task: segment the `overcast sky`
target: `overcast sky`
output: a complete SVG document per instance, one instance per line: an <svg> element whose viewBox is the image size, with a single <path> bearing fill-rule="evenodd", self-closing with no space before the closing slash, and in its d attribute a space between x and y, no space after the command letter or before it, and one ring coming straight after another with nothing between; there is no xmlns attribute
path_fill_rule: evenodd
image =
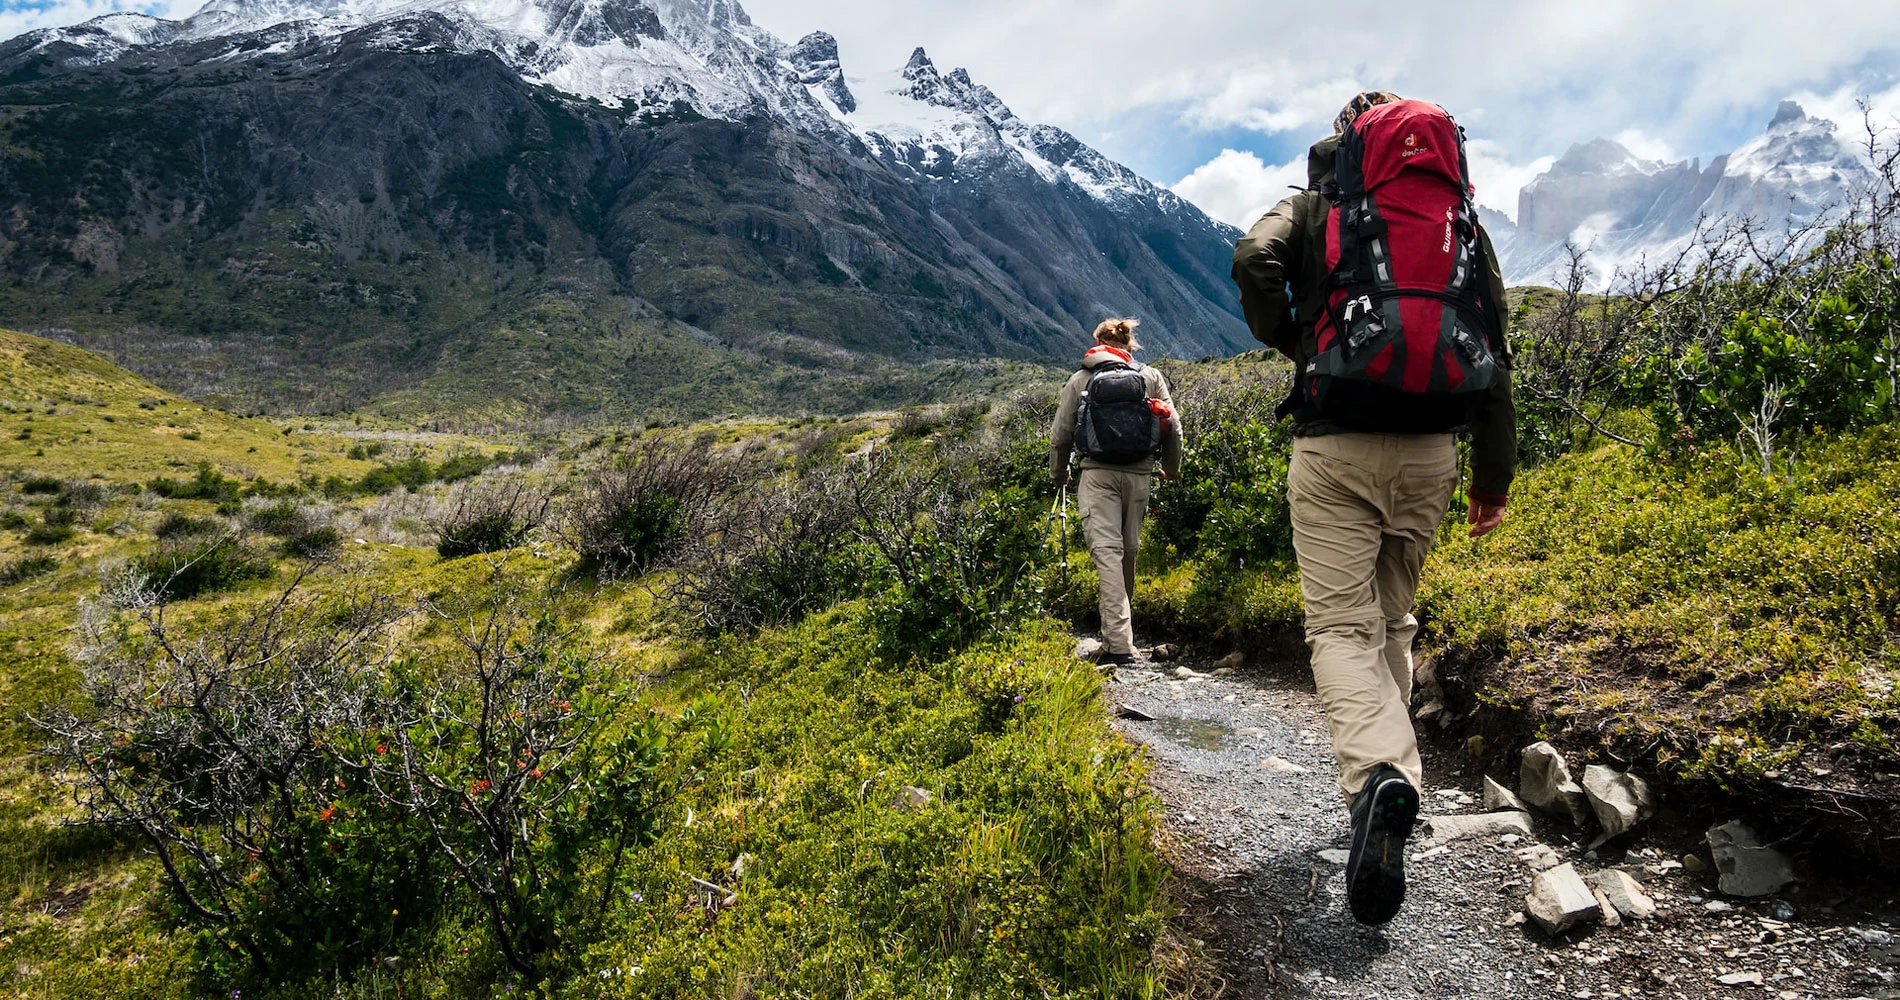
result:
<svg viewBox="0 0 1900 1000"><path fill-rule="evenodd" d="M1481 202L1514 216L1517 189L1573 143L1608 135L1654 158L1713 157L1762 130L1782 98L1796 97L1813 113L1850 118L1856 96L1872 96L1891 114L1900 114L1900 0L1504 0L1337 4L1195 0L976 0L898 3L887 0L742 0L755 21L789 42L817 29L837 35L847 76L901 66L915 46L924 46L942 69L964 66L1027 120L1062 126L1153 180L1173 187L1218 217L1243 226L1303 177L1304 147L1327 130L1339 106L1357 90L1377 87L1442 103L1467 126ZM69 24L118 7L188 14L198 0L63 0L49 5L0 0L0 38L44 24Z"/></svg>

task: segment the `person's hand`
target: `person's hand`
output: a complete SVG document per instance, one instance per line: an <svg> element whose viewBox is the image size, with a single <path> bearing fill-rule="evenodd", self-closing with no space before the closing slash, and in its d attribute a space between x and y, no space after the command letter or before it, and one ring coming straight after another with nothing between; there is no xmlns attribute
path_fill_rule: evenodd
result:
<svg viewBox="0 0 1900 1000"><path fill-rule="evenodd" d="M1469 505L1468 522L1472 526L1469 533L1472 538L1479 538L1497 528L1501 523L1505 514L1506 506L1489 504L1474 501Z"/></svg>

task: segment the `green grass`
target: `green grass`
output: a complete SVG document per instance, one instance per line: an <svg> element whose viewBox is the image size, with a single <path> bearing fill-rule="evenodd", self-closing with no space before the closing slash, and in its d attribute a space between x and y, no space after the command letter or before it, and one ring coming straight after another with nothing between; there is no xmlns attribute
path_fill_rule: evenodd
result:
<svg viewBox="0 0 1900 1000"><path fill-rule="evenodd" d="M1550 720L1552 730L1601 733L1611 742L1645 747L1705 778L1753 777L1811 751L1890 767L1900 756L1900 702L1893 690L1900 673L1900 429L1889 426L1804 444L1791 473L1769 477L1725 447L1674 464L1614 445L1561 459L1521 479L1503 529L1476 543L1450 530L1427 572L1419 600L1428 643L1477 666L1486 697Z"/></svg>
<svg viewBox="0 0 1900 1000"><path fill-rule="evenodd" d="M846 606L685 671L654 692L664 698L743 694L732 721L735 749L678 808L692 812L638 859L632 894L621 905L628 933L589 949L582 977L562 996L593 996L598 977L614 982L611 995L635 997L820 996L1150 996L1161 991L1148 954L1162 923L1161 871L1150 840L1158 815L1136 754L1107 731L1093 671L1071 657L1067 633L1050 623L1032 623L1022 634L935 664L890 664L863 656L873 642L860 607ZM690 875L735 889L732 908L710 913L694 902ZM912 809L898 805L907 786L928 790L930 801Z"/></svg>
<svg viewBox="0 0 1900 1000"><path fill-rule="evenodd" d="M346 458L347 440L331 433L283 432L289 424L236 416L173 396L85 349L0 329L0 470L53 479L85 479L96 476L122 482L185 475L203 461L239 478L263 477L277 482L294 481L305 474L361 476L373 463Z"/></svg>

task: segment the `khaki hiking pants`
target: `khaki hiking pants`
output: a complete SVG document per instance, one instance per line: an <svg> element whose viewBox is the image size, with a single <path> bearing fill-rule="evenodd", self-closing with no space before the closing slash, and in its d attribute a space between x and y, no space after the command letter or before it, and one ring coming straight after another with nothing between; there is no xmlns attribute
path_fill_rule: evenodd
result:
<svg viewBox="0 0 1900 1000"><path fill-rule="evenodd" d="M1131 604L1141 529L1152 485L1151 474L1088 467L1080 471L1077 500L1092 561L1099 578L1099 601L1104 643L1109 653L1134 653Z"/></svg>
<svg viewBox="0 0 1900 1000"><path fill-rule="evenodd" d="M1305 630L1317 691L1326 714L1339 769L1339 787L1350 800L1382 763L1396 767L1417 788L1422 788L1422 769L1409 709L1413 675L1411 647L1419 625L1412 612L1421 569L1457 484L1457 452L1453 435L1410 436L1356 433L1295 438L1288 480L1293 537L1305 606Z"/></svg>

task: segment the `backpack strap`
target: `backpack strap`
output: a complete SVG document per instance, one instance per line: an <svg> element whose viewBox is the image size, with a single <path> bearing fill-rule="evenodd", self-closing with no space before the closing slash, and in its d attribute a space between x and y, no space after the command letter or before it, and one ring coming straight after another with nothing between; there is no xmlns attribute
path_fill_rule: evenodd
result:
<svg viewBox="0 0 1900 1000"><path fill-rule="evenodd" d="M1124 370L1140 372L1145 367L1138 362L1123 362L1119 360L1111 360L1090 368L1084 368L1080 370L1086 372L1091 380L1095 375L1109 371Z"/></svg>

